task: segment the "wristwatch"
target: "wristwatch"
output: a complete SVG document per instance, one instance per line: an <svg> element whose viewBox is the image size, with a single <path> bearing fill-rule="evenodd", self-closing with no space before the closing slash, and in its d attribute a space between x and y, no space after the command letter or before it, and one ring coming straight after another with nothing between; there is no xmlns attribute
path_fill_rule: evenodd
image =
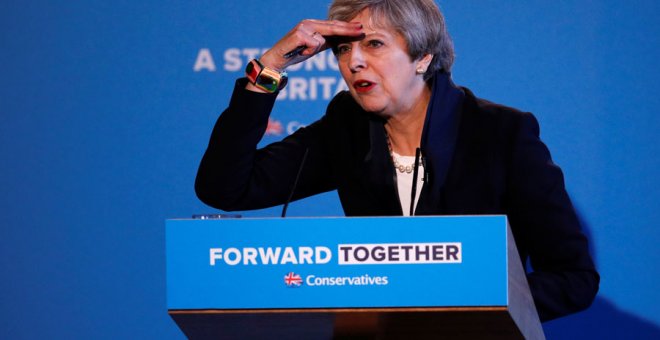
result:
<svg viewBox="0 0 660 340"><path fill-rule="evenodd" d="M288 80L288 76L286 72L279 72L268 67L262 65L258 59L252 59L247 65L245 72L249 81L257 87L269 93L274 93L282 89L286 86Z"/></svg>

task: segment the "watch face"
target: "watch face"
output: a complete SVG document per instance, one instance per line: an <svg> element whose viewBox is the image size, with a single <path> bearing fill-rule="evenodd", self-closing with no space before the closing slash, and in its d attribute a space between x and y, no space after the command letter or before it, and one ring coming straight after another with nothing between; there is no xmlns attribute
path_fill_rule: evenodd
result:
<svg viewBox="0 0 660 340"><path fill-rule="evenodd" d="M278 81L275 79L271 77L262 74L256 79L256 84L260 86L265 90L269 92L274 92L277 90L278 86Z"/></svg>
<svg viewBox="0 0 660 340"><path fill-rule="evenodd" d="M277 72L267 68L263 68L262 71L256 79L255 84L265 90L272 93L278 90L281 77L281 75Z"/></svg>

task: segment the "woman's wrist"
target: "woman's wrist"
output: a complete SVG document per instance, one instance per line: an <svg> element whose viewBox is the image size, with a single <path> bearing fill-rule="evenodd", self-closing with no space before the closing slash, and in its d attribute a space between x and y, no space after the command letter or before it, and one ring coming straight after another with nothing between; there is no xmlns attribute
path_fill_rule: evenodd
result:
<svg viewBox="0 0 660 340"><path fill-rule="evenodd" d="M283 67L276 62L276 57L273 57L271 50L268 50L258 59L259 63L264 66L281 73L284 67ZM246 89L250 91L261 93L272 93L257 86L251 82L247 82Z"/></svg>
<svg viewBox="0 0 660 340"><path fill-rule="evenodd" d="M245 70L246 76L252 86L246 86L246 89L257 92L268 93L275 93L283 89L286 85L288 81L288 74L264 65L259 59L252 59L247 65Z"/></svg>

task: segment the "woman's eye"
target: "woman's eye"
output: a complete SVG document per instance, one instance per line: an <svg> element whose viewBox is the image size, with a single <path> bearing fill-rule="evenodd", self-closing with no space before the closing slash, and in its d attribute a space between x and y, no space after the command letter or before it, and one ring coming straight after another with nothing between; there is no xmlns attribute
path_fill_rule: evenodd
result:
<svg viewBox="0 0 660 340"><path fill-rule="evenodd" d="M371 47L375 48L383 46L383 42L378 40L369 40L367 43L368 46Z"/></svg>
<svg viewBox="0 0 660 340"><path fill-rule="evenodd" d="M347 45L339 45L337 48L337 53L341 55L342 54L344 54L350 51L350 47Z"/></svg>

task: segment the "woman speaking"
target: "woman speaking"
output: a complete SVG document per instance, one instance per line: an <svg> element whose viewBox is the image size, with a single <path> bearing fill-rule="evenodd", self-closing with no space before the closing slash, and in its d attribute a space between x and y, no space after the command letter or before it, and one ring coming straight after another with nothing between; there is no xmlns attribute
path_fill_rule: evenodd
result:
<svg viewBox="0 0 660 340"><path fill-rule="evenodd" d="M238 80L228 107L218 119L198 171L195 186L198 197L208 205L227 211L257 209L286 203L294 187L293 200L336 189L346 216L506 214L509 220L523 264L529 259L532 268L527 277L539 316L544 321L584 309L590 305L598 289L599 277L589 254L587 242L565 189L562 172L552 161L548 150L539 138L539 126L533 115L477 98L470 90L453 84L450 73L454 58L453 46L441 13L433 0L335 0L329 8L329 20L303 20L260 58L248 63L246 77ZM263 135L278 92L286 85L286 68L309 58L330 47L336 56L341 74L350 90L336 95L321 119L280 141L257 150L257 145Z"/></svg>

